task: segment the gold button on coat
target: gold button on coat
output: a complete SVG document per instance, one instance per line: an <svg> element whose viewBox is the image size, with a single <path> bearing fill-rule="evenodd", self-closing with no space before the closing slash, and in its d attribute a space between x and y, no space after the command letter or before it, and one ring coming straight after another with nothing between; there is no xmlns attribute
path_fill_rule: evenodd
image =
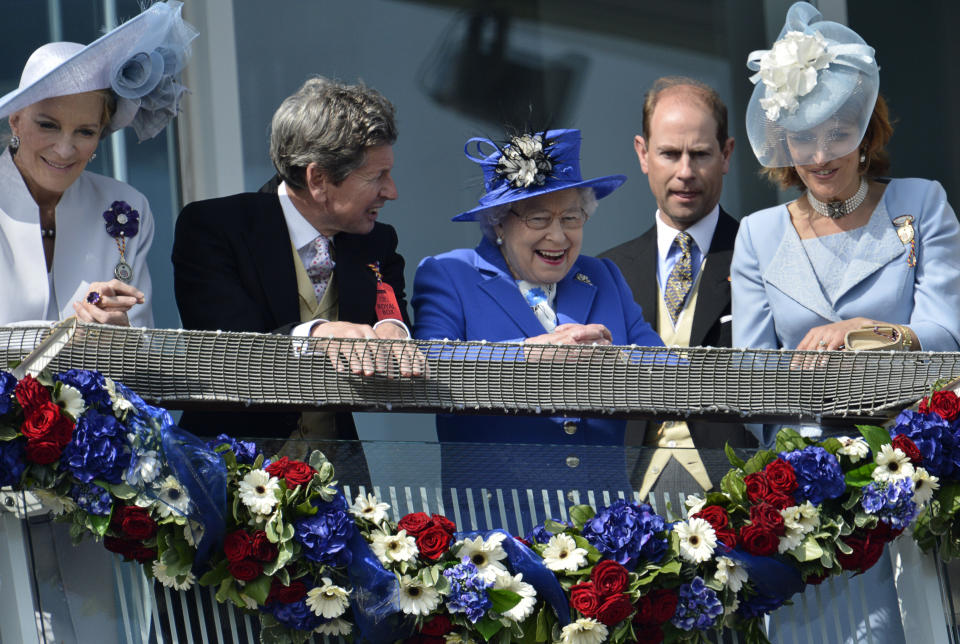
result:
<svg viewBox="0 0 960 644"><path fill-rule="evenodd" d="M563 423L563 429L566 434L571 435L575 434L577 432L578 426L577 422L568 420Z"/></svg>

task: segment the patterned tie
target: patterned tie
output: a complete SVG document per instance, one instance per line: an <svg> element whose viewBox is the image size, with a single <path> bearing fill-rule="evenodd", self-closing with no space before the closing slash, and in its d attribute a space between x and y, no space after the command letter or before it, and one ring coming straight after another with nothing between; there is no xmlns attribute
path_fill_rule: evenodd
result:
<svg viewBox="0 0 960 644"><path fill-rule="evenodd" d="M305 268L307 273L310 277L314 287L318 303L321 302L330 280L335 264L330 251L330 241L325 236L321 234L313 242L313 247L314 253L313 257Z"/></svg>
<svg viewBox="0 0 960 644"><path fill-rule="evenodd" d="M523 280L519 280L518 285L524 297L533 310L535 315L547 332L552 332L556 327L556 315L550 303L556 288L556 284L544 285L539 285Z"/></svg>
<svg viewBox="0 0 960 644"><path fill-rule="evenodd" d="M666 307L674 324L683 308L685 300L692 286L691 237L688 233L682 231L676 237L674 243L678 245L681 251L681 255L677 261L666 282L664 297Z"/></svg>

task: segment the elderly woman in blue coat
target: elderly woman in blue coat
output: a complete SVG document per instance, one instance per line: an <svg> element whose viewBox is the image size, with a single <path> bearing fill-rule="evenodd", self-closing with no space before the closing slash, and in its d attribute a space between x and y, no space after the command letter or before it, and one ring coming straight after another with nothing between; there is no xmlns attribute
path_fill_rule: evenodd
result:
<svg viewBox="0 0 960 644"><path fill-rule="evenodd" d="M502 148L485 139L471 139L466 146L467 157L482 167L486 191L476 208L454 217L453 221L478 221L484 236L476 248L456 250L422 260L414 279L415 338L547 344L579 344L663 346L659 337L645 321L621 273L612 262L581 255L584 226L597 207L597 200L609 195L626 180L620 175L583 180L579 166L580 131L567 129L515 136ZM437 419L438 436L441 442L511 443L528 445L511 449L495 448L496 460L477 467L476 449L447 447L444 452L444 485L452 484L451 472L457 468L455 453L464 454L463 482L474 487L630 490L622 451L598 446L623 446L625 421L606 418L484 416L440 415ZM557 446L542 450L532 447L536 443Z"/></svg>
<svg viewBox="0 0 960 644"><path fill-rule="evenodd" d="M939 182L918 179L885 179L890 164L884 148L892 133L886 103L878 94L878 69L873 50L850 28L823 19L817 10L804 2L790 8L783 31L771 50L750 54L756 86L747 110L747 132L754 151L769 178L780 188L801 188L801 196L790 202L751 214L741 221L731 268L734 346L766 349L843 350L849 331L884 334L905 350L957 351L960 334L960 226ZM823 604L822 620L833 641L857 641L904 642L887 555L870 572L849 583L857 588ZM820 633L821 624L780 612L773 622L777 632ZM870 598L871 612L861 615L860 592ZM765 443L773 442L772 427L765 427ZM815 434L820 428L805 428Z"/></svg>

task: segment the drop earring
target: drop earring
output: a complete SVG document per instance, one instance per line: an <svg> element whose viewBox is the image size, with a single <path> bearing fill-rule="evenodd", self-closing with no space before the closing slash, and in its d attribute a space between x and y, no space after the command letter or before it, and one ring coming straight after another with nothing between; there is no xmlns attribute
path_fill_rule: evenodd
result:
<svg viewBox="0 0 960 644"><path fill-rule="evenodd" d="M496 243L498 246L502 246L503 244L503 238L499 235L497 235L496 239Z"/></svg>
<svg viewBox="0 0 960 644"><path fill-rule="evenodd" d="M863 164L866 162L866 157L865 153L861 152L861 154L859 160L860 163Z"/></svg>
<svg viewBox="0 0 960 644"><path fill-rule="evenodd" d="M13 150L17 150L20 146L20 140L19 135L13 134L10 139L9 143L9 147Z"/></svg>

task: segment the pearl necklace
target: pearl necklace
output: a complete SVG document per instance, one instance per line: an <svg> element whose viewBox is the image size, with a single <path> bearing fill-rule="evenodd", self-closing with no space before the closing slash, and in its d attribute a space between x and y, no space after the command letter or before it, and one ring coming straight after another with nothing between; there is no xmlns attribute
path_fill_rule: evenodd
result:
<svg viewBox="0 0 960 644"><path fill-rule="evenodd" d="M41 227L41 238L55 238L56 234L55 228L47 228Z"/></svg>
<svg viewBox="0 0 960 644"><path fill-rule="evenodd" d="M861 177L860 185L856 193L850 198L844 201L823 202L814 197L808 190L806 193L807 200L813 209L820 214L831 219L836 220L852 212L861 205L867 196L869 185L865 177Z"/></svg>

